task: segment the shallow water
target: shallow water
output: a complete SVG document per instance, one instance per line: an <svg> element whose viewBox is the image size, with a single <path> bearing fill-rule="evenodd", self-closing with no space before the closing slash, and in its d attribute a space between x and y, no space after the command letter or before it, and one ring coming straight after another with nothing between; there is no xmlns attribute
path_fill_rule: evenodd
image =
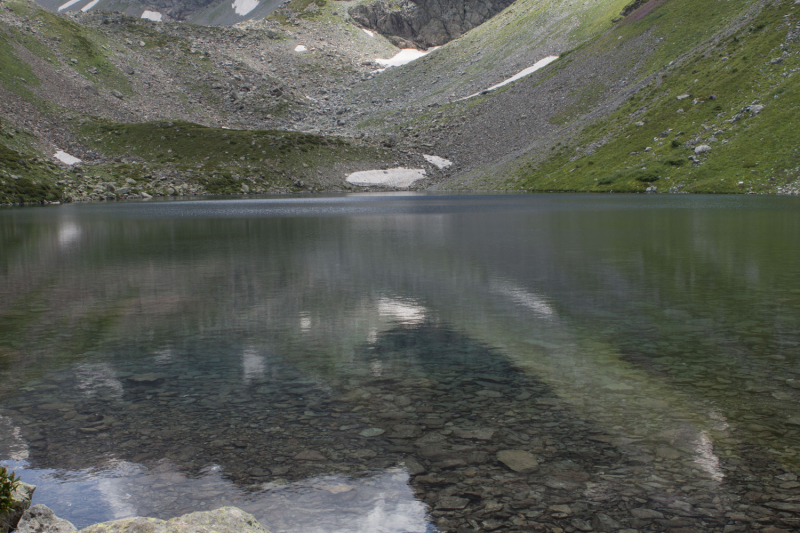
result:
<svg viewBox="0 0 800 533"><path fill-rule="evenodd" d="M387 194L227 201L182 201L0 210L0 460L39 487L34 497L80 527L106 520L137 515L168 517L232 504L253 513L272 532L579 531L743 531L768 528L800 529L800 365L800 202L791 198L664 196L453 196ZM503 463L508 450L522 451L527 464Z"/></svg>

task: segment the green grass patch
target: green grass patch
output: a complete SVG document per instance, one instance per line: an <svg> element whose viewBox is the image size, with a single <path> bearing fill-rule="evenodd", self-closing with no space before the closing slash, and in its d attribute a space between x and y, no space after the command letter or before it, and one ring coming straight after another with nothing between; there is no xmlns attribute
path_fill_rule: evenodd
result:
<svg viewBox="0 0 800 533"><path fill-rule="evenodd" d="M30 66L19 58L12 43L13 38L0 30L0 81L5 89L18 95L29 101L35 101L37 97L33 93L32 88L41 86L41 81L34 73Z"/></svg>
<svg viewBox="0 0 800 533"><path fill-rule="evenodd" d="M665 75L661 83L653 83L640 91L612 115L585 128L571 149L555 148L542 160L521 162L506 184L523 190L640 191L653 184L663 191L673 187L686 191L720 193L749 192L769 192L800 176L795 126L800 118L800 77L791 71L800 67L800 58L792 53L779 64L770 64L770 58L781 56L781 47L790 28L782 23L794 3L786 1L761 11L751 26L718 42ZM695 8L691 2L673 0L657 9L687 7L686 20ZM696 154L694 149L701 145L711 146L711 151ZM586 148L601 139L606 142L593 150ZM695 28L695 21L687 21L691 28Z"/></svg>
<svg viewBox="0 0 800 533"><path fill-rule="evenodd" d="M156 122L132 124L121 124L102 121L86 122L79 130L85 144L111 156L136 158L143 162L132 164L129 172L123 176L121 166L117 164L96 165L92 172L117 180L129 177L145 188L153 168L163 167L179 171L187 181L202 185L207 192L222 194L240 192L243 183L257 184L261 188L295 186L293 180L316 179L318 171L331 168L340 163L367 161L384 161L391 155L385 150L371 147L355 146L340 138L323 136L307 133L272 130L235 130L207 127L187 122Z"/></svg>
<svg viewBox="0 0 800 533"><path fill-rule="evenodd" d="M24 145L31 140L28 136L22 133L13 136L0 127L0 204L17 204L40 203L47 201L59 201L62 197L62 191L56 184L58 167L49 162L43 162L37 157L13 148L9 145Z"/></svg>

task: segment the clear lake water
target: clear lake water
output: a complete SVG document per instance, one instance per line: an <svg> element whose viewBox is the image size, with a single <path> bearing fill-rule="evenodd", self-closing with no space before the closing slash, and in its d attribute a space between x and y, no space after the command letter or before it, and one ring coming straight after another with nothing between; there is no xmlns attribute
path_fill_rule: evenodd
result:
<svg viewBox="0 0 800 533"><path fill-rule="evenodd" d="M319 197L161 201L0 209L0 462L38 487L34 498L81 528L97 522L139 515L163 518L230 505L249 511L272 533L412 533L498 531L589 532L800 531L800 199L776 197L653 196L364 194Z"/></svg>

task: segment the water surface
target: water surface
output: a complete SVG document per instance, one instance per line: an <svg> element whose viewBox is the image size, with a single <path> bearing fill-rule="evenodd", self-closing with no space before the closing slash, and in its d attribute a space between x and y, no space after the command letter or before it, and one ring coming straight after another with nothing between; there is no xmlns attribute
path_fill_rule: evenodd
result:
<svg viewBox="0 0 800 533"><path fill-rule="evenodd" d="M0 460L39 487L34 498L81 527L100 521L136 515L168 517L232 504L251 512L272 532L581 531L742 531L768 528L800 529L800 437L800 203L794 198L669 196L455 196L385 195L81 205L0 210ZM508 451L526 452L523 464L504 464Z"/></svg>

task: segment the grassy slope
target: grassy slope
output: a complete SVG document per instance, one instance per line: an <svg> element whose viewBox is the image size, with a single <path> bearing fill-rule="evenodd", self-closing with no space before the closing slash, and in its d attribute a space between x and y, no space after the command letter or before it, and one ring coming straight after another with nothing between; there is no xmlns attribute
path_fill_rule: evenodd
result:
<svg viewBox="0 0 800 533"><path fill-rule="evenodd" d="M437 51L414 62L413 68L388 70L375 83L385 96L401 99L409 86L431 86L433 91L424 95L422 102L438 95L467 95L499 82L548 55L558 55L612 26L612 20L628 2L624 0L602 0L595 2L574 3L562 0L518 0L503 12ZM435 80L439 77L444 78L440 83Z"/></svg>
<svg viewBox="0 0 800 533"><path fill-rule="evenodd" d="M791 0L768 5L751 23L732 32L676 66L666 68L661 82L648 85L611 116L592 123L570 146L557 146L549 156L528 156L503 169L500 187L515 190L611 191L641 191L652 185L663 191L673 188L695 192L767 192L798 178L799 164L794 126L800 117L798 78L791 73L800 66L800 59L796 53L800 43L786 43L787 34L797 23L797 9ZM686 51L686 44L711 39L711 29L726 25L745 6L735 2L695 3L683 0L671 0L640 20L618 28L623 37L653 28L665 41L649 58L648 75ZM710 145L711 151L697 156L698 163L688 160L697 145ZM766 107L758 114L742 110L757 100ZM769 60L782 56L781 44L793 52L775 65ZM594 151L588 147L602 139L609 140Z"/></svg>
<svg viewBox="0 0 800 533"><path fill-rule="evenodd" d="M207 127L187 122L155 122L132 124L120 124L103 121L90 121L80 127L86 145L113 156L131 156L140 162L116 163L98 165L93 169L93 173L113 175L120 179L131 178L143 187L151 178L152 170L160 168L176 170L211 193L229 193L240 192L243 178L247 179L249 188L295 187L298 178L313 182L318 190L326 185L318 180L318 170L331 168L337 163L388 160L393 156L383 150L353 145L341 139L294 132L233 130Z"/></svg>

